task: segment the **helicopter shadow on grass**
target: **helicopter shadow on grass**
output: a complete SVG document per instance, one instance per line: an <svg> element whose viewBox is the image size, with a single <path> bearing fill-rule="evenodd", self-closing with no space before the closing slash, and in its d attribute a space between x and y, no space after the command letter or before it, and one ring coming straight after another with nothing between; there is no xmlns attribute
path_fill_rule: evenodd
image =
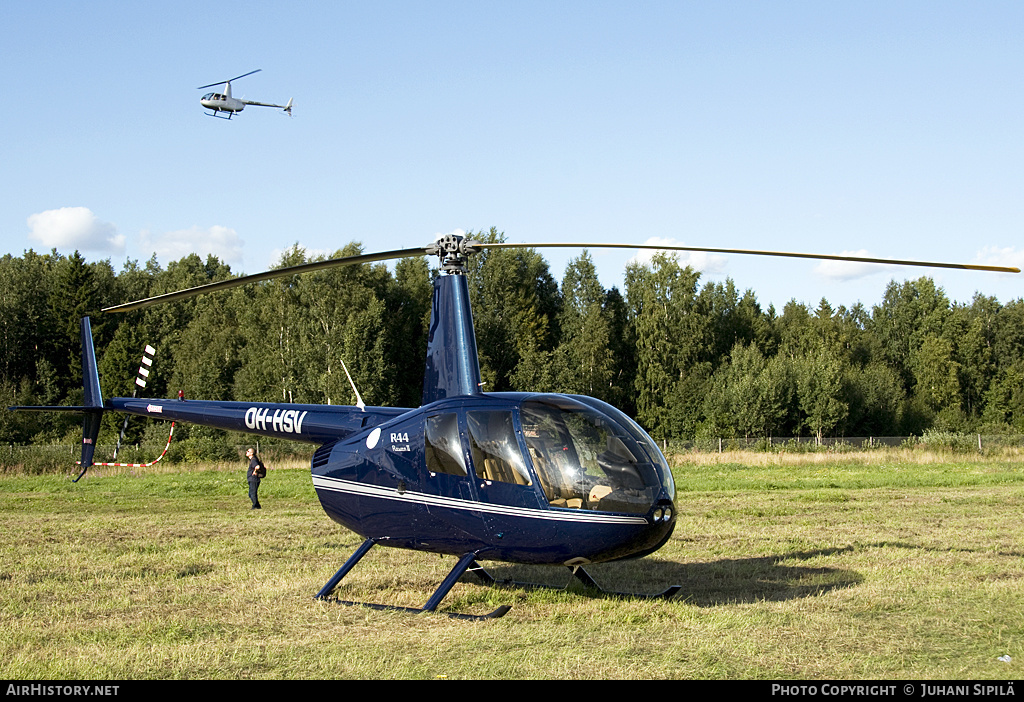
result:
<svg viewBox="0 0 1024 702"><path fill-rule="evenodd" d="M617 562L587 566L587 571L601 588L586 587L574 578L568 570L544 566L526 566L492 563L485 564L488 572L498 583L499 587L539 587L560 589L592 597L655 596L670 586L680 586L670 599L704 607L767 601L784 601L820 595L830 591L854 586L863 581L863 576L850 569L826 566L794 564L794 561L804 561L852 552L855 547L847 546L748 558L726 559L701 563L681 563L653 558Z"/></svg>

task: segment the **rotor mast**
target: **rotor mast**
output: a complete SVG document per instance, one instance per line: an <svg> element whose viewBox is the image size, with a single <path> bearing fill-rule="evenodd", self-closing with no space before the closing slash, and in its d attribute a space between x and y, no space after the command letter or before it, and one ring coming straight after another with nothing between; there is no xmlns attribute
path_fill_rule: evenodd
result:
<svg viewBox="0 0 1024 702"><path fill-rule="evenodd" d="M478 354L466 269L467 255L481 251L480 242L449 233L424 250L426 254L438 256L442 274L434 279L422 400L423 406L448 397L478 395L481 391L481 383Z"/></svg>

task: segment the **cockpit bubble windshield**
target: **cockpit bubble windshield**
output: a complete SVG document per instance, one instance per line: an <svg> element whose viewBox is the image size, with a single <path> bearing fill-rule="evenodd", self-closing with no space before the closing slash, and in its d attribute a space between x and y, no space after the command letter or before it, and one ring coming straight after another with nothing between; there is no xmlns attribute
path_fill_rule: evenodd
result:
<svg viewBox="0 0 1024 702"><path fill-rule="evenodd" d="M663 484L668 495L674 500L676 492L676 488L670 466L652 438L630 417L615 407L595 398L580 396L577 399L618 421L623 428L636 440L641 450L658 470Z"/></svg>
<svg viewBox="0 0 1024 702"><path fill-rule="evenodd" d="M523 401L520 416L526 445L543 490L551 506L633 513L647 513L663 488L659 472L629 431L604 413L565 397L544 397Z"/></svg>

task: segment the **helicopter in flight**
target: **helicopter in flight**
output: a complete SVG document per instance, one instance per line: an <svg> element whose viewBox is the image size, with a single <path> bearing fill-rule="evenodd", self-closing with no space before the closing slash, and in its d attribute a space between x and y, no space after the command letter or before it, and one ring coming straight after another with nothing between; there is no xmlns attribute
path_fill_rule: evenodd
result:
<svg viewBox="0 0 1024 702"><path fill-rule="evenodd" d="M560 247L653 249L776 256L1019 273L1019 269L994 266L667 245L482 242L451 233L429 246L334 258L221 281L103 309L104 314L123 312L266 280L324 269L418 256L437 256L441 273L434 278L421 406L414 408L326 405L102 396L89 317L81 319L84 405L72 407L11 407L22 410L83 412L82 472L92 465L103 412L115 412L301 441L316 445L311 462L312 482L323 510L331 519L365 540L315 596L327 600L343 579L375 545L453 555L459 560L421 609L338 600L344 604L409 611L435 611L456 582L466 574L485 584L530 586L493 579L478 561L567 566L576 580L591 588L598 586L584 568L587 564L642 557L658 550L671 536L676 524L676 488L670 467L654 440L630 417L603 401L579 395L525 392L483 392L466 273L467 257L486 249ZM443 612L450 617L470 619L498 618L510 609L505 605L483 615ZM678 586L657 594L649 597L672 597Z"/></svg>
<svg viewBox="0 0 1024 702"><path fill-rule="evenodd" d="M223 93L215 92L205 94L200 100L202 106L212 111L207 115L230 120L234 114L241 112L248 105L271 107L281 109L291 117L293 102L291 98L286 105L281 105L235 98L232 96L231 87L232 82L261 71L261 68L228 80L201 86L196 89L203 89L223 85L224 89ZM226 112L226 116L220 114Z"/></svg>

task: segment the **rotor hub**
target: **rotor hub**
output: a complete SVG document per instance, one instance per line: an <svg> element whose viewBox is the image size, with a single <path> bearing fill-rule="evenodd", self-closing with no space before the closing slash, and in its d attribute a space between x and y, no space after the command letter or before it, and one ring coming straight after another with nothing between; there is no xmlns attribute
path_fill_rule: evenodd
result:
<svg viewBox="0 0 1024 702"><path fill-rule="evenodd" d="M437 255L439 259L439 265L444 273L460 275L465 273L467 255L481 251L481 242L453 234L446 234L425 250L428 255Z"/></svg>

